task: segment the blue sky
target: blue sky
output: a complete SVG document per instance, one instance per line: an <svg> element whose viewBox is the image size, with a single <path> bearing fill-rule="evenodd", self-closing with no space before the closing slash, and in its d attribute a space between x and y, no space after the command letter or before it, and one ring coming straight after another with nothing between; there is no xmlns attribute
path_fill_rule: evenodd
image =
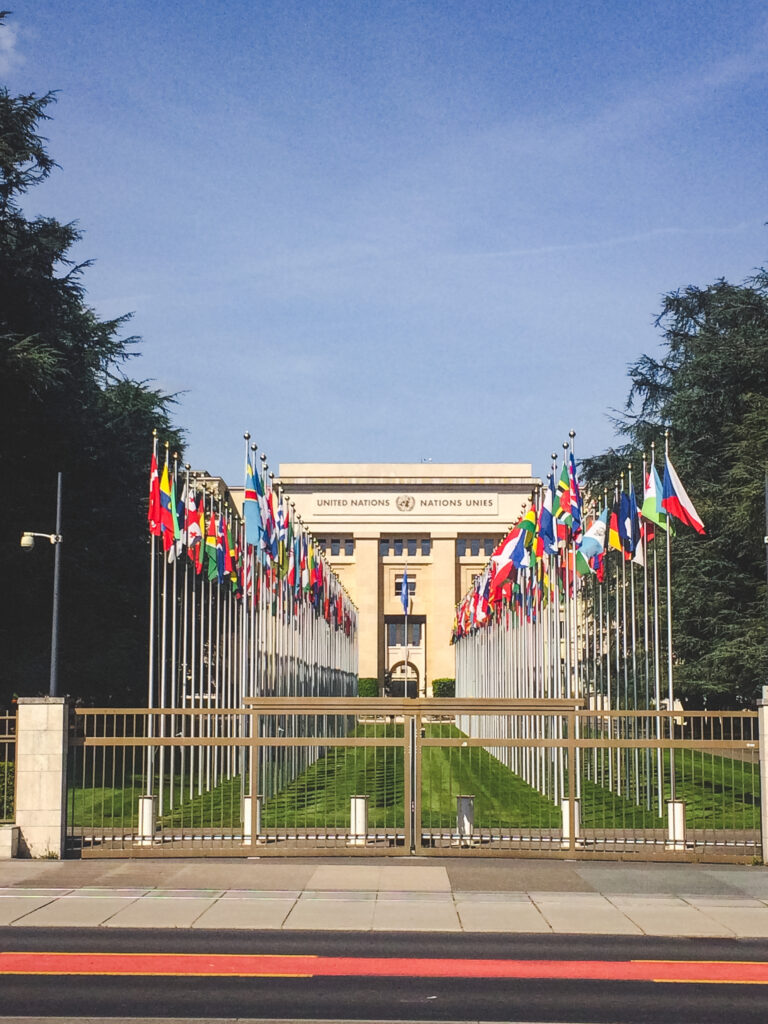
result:
<svg viewBox="0 0 768 1024"><path fill-rule="evenodd" d="M766 260L768 11L762 2L519 2L305 2L172 0L19 0L0 41L0 75L12 91L60 91L46 134L61 169L27 197L26 210L78 221L86 234L77 256L96 260L85 276L89 302L103 318L134 311L133 330L145 340L129 372L180 395L176 418L187 431L192 465L239 481L243 431L248 428L275 468L280 461L525 461L544 474L549 455L574 428L578 455L593 454L613 442L608 412L626 400L628 363L660 344L654 321L664 292L725 277L741 281Z"/></svg>

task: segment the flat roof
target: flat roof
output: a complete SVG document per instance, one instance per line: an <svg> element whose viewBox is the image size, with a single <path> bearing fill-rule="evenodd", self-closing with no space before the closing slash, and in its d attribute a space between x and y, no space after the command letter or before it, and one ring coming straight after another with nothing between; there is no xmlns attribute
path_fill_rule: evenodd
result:
<svg viewBox="0 0 768 1024"><path fill-rule="evenodd" d="M338 482L362 484L367 483L449 483L512 483L532 481L532 465L528 463L442 463L418 462L414 463L280 463L278 476L283 483L290 481L304 484Z"/></svg>

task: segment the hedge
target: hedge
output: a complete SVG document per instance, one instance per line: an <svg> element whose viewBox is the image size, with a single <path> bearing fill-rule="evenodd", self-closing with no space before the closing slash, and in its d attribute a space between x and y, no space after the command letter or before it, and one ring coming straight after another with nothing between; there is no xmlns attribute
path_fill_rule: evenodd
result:
<svg viewBox="0 0 768 1024"><path fill-rule="evenodd" d="M446 677L432 680L432 691L434 697L455 697L455 679Z"/></svg>
<svg viewBox="0 0 768 1024"><path fill-rule="evenodd" d="M361 677L358 681L358 696L363 697L379 697L379 691L378 680L373 677Z"/></svg>

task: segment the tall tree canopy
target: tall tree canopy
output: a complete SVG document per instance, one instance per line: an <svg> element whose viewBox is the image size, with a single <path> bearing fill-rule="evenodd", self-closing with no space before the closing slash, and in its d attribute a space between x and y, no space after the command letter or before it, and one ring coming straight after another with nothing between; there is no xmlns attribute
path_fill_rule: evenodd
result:
<svg viewBox="0 0 768 1024"><path fill-rule="evenodd" d="M169 397L124 372L137 339L124 336L125 316L103 321L86 303L82 276L87 264L74 264L70 252L81 236L76 226L45 217L26 218L20 204L25 193L56 168L38 128L55 100L54 94L13 96L0 87L0 467L8 500L0 548L4 611L0 621L0 707L14 694L31 695L48 692L53 552L45 541L30 552L21 552L19 541L22 531L54 532L57 470L64 473L60 690L99 703L140 701L146 685L147 592L146 513L150 434L155 426L178 447L181 440L169 421Z"/></svg>
<svg viewBox="0 0 768 1024"><path fill-rule="evenodd" d="M650 453L652 440L657 443L657 458L663 463L664 428L670 428L670 456L708 530L703 538L681 525L672 543L673 601L673 643L676 691L693 706L724 707L752 702L765 682L768 665L768 617L766 607L764 532L765 528L764 479L768 448L768 274L764 270L740 286L721 280L705 288L693 287L666 295L657 323L663 333L664 349L660 358L644 355L628 369L631 384L625 412L616 419L626 445L585 462L585 473L593 484L612 481L629 459L637 466L640 452Z"/></svg>

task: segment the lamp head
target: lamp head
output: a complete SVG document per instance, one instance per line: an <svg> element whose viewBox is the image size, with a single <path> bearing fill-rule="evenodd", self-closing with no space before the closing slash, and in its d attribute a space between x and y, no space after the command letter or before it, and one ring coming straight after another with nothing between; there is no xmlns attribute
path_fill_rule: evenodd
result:
<svg viewBox="0 0 768 1024"><path fill-rule="evenodd" d="M35 545L35 539L32 533L28 532L24 532L21 537L20 544L22 548L27 551L31 551Z"/></svg>

